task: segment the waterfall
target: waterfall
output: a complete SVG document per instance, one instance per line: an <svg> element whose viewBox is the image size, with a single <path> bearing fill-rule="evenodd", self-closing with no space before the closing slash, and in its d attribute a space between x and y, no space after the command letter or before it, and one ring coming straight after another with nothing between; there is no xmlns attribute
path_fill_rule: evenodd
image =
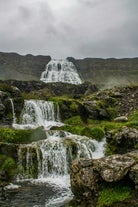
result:
<svg viewBox="0 0 138 207"><path fill-rule="evenodd" d="M64 82L72 84L81 84L82 82L82 81L74 64L66 59L67 60L52 60L48 63L44 72L42 72L40 80L47 83L50 82Z"/></svg>
<svg viewBox="0 0 138 207"><path fill-rule="evenodd" d="M73 196L70 187L70 167L73 160L81 158L98 158L104 156L104 150L105 138L100 143L85 136L74 135L68 132L63 131L49 130L50 126L59 126L63 124L60 121L59 113L59 109L58 105L51 102L46 101L42 100L25 100L24 107L21 116L21 120L20 124L14 124L15 128L19 128L23 129L28 128L35 128L39 126L43 126L46 130L46 139L33 142L29 144L19 144L18 147L17 178L16 182L20 184L22 189L22 182L24 187L29 185L29 191L23 191L23 201L21 201L27 205L25 206L38 207L43 207L41 206L50 207L60 207L67 202L73 198ZM30 196L34 202L32 195L33 186L37 186L36 191L38 188L38 195L35 191L35 201L34 205L30 204L28 200L28 193L31 192ZM17 196L15 200L14 206L16 207L20 205L20 201ZM39 193L40 189L45 199L41 201L41 197ZM49 198L47 195L47 191L48 193L50 189ZM24 201L24 195L26 195L26 201ZM12 109L14 113L14 104Z"/></svg>
<svg viewBox="0 0 138 207"><path fill-rule="evenodd" d="M13 101L10 97L9 99L11 103L12 110L13 120L13 124L12 122L13 125L16 124L16 118L14 105Z"/></svg>
<svg viewBox="0 0 138 207"><path fill-rule="evenodd" d="M16 125L15 124L15 128L24 128L22 129L29 128L35 128L41 126L45 126L43 127L47 129L50 128L52 126L61 126L62 124L60 121L59 112L59 108L58 104L48 101L40 100L25 100L24 107L21 116L21 120L20 124Z"/></svg>
<svg viewBox="0 0 138 207"><path fill-rule="evenodd" d="M34 142L31 144L21 144L19 148L18 155L18 159L19 159L18 163L20 168L19 178L26 178L27 179L32 178L39 179L43 179L51 177L52 178L56 178L60 176L64 176L69 175L70 167L71 164L74 159L79 158L90 158L94 157L95 158L103 156L104 152L102 147L105 141L103 139L102 144L99 148L98 142L87 137L83 136L74 135L70 133L64 133L64 137L60 137L63 132L58 131L54 131L56 132L48 133L47 131L47 139L36 142Z"/></svg>

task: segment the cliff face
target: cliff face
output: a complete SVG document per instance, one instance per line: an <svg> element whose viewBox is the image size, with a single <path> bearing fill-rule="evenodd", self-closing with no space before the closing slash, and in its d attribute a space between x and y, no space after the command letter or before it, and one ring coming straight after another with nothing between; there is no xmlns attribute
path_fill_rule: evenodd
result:
<svg viewBox="0 0 138 207"><path fill-rule="evenodd" d="M74 63L78 70L83 80L92 82L94 84L119 85L123 85L133 83L137 83L138 73L138 58L133 58L117 59L111 58L109 59L95 58L75 59L71 57L67 58ZM14 53L6 53L0 52L0 79L3 80L11 79L22 80L40 80L40 78L42 71L44 71L46 64L51 60L51 56L40 56L42 55L36 56L30 55L22 56L18 54Z"/></svg>
<svg viewBox="0 0 138 207"><path fill-rule="evenodd" d="M93 81L94 84L119 85L121 84L122 85L133 83L137 83L138 73L138 58L129 58L119 59L111 58L107 59L97 58L92 58L78 59L78 60L71 57L67 58L74 63L83 79L86 81Z"/></svg>
<svg viewBox="0 0 138 207"><path fill-rule="evenodd" d="M51 59L50 56L36 56L30 55L22 56L18 54L14 53L4 53L0 52L0 79L3 80L11 79L22 80L39 80L42 72L44 69L46 65L50 60Z"/></svg>

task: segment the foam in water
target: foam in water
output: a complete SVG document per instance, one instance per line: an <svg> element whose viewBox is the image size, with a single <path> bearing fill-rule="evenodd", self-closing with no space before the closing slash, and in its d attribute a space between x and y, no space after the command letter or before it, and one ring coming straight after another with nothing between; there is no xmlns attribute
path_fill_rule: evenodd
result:
<svg viewBox="0 0 138 207"><path fill-rule="evenodd" d="M14 127L17 128L23 129L28 128L35 128L40 126L44 126L44 128L48 129L52 126L59 126L63 125L60 121L59 113L59 109L58 105L53 103L53 102L41 100L26 100L24 104L24 107L21 116L21 123L19 124L14 124Z"/></svg>
<svg viewBox="0 0 138 207"><path fill-rule="evenodd" d="M19 162L18 163L22 170L20 171L21 175L19 177L24 179L24 178L28 179L33 178L34 174L34 172L38 172L35 174L35 178L40 179L45 179L49 177L53 178L56 177L61 176L59 177L68 175L70 170L70 166L73 160L77 158L92 158L92 157L96 158L100 157L104 155L104 151L103 151L105 140L102 141L100 145L98 142L94 140L89 139L88 137L69 134L64 135L64 138L58 138L61 137L56 135L61 132L54 131L56 132L52 134L54 135L49 135L47 139L36 142L34 142L31 144L21 144L19 148L18 155Z"/></svg>
<svg viewBox="0 0 138 207"><path fill-rule="evenodd" d="M30 179L32 183L48 183L56 189L58 189L58 194L54 195L55 196L45 201L45 207L60 207L64 203L69 202L73 197L72 193L70 189L70 179L69 174L70 170L70 166L73 160L77 158L92 158L92 157L96 158L104 156L104 150L105 138L100 143L87 137L83 136L74 135L70 133L66 132L54 131L47 131L47 139L31 143L33 144L22 144L19 146L18 157L18 164L20 167L20 174L18 174L18 180ZM36 173L37 171L36 179L33 178L34 168ZM40 206L39 205L34 206Z"/></svg>
<svg viewBox="0 0 138 207"><path fill-rule="evenodd" d="M83 136L74 135L68 132L60 131L56 131L50 130L46 132L46 139L30 143L32 144L20 144L18 151L18 173L17 180L21 181L28 180L33 183L48 183L56 189L58 189L58 193L51 198L45 201L45 207L58 207L62 206L63 202L65 203L69 201L73 197L72 193L70 189L70 180L69 178L70 166L73 160L77 158L98 158L104 156L104 149L105 139L102 140L102 142L98 142L87 137ZM62 124L60 121L59 110L58 106L52 102L48 102L41 100L26 100L25 103L21 118L21 125L13 124L18 128L34 128L40 126L44 126L48 130L49 126ZM13 117L15 116L14 109L14 105L12 105ZM41 206L39 203L34 206Z"/></svg>
<svg viewBox="0 0 138 207"><path fill-rule="evenodd" d="M44 72L42 72L40 80L47 83L50 82L64 82L72 84L81 84L82 82L82 81L75 66L71 61L70 63L67 59L65 60L52 60L48 63Z"/></svg>

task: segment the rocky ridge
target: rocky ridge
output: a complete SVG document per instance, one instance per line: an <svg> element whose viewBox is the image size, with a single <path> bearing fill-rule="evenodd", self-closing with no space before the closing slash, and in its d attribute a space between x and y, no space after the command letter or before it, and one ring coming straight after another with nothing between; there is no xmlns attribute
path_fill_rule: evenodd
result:
<svg viewBox="0 0 138 207"><path fill-rule="evenodd" d="M119 59L111 58L107 59L99 58L91 58L77 59L69 57L68 59L74 63L81 77L84 82L87 81L92 82L92 84L103 84L108 86L121 85L128 85L132 84L137 83L138 73L138 58L129 58ZM45 67L50 60L51 60L51 56L44 56L40 55L36 56L31 55L31 54L23 56L15 53L6 53L0 52L0 75L1 73L0 79L3 80L13 79L20 80L40 80L41 73L44 71Z"/></svg>

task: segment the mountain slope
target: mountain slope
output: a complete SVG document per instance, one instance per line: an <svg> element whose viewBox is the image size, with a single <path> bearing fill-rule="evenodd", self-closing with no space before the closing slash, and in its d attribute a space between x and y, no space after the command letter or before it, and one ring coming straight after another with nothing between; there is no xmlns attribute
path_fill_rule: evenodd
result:
<svg viewBox="0 0 138 207"><path fill-rule="evenodd" d="M111 85L130 84L137 84L138 76L138 58L126 58L122 59L108 58L110 59L95 58L75 59L71 57L68 57L69 60L73 62L76 66L83 80L92 82L94 84L104 84L108 85L113 84ZM38 55L40 56L27 55L23 56L15 53L6 53L0 52L0 80L14 79L19 80L40 80L40 78L42 71L44 71L46 64L51 60L51 56L46 56Z"/></svg>

